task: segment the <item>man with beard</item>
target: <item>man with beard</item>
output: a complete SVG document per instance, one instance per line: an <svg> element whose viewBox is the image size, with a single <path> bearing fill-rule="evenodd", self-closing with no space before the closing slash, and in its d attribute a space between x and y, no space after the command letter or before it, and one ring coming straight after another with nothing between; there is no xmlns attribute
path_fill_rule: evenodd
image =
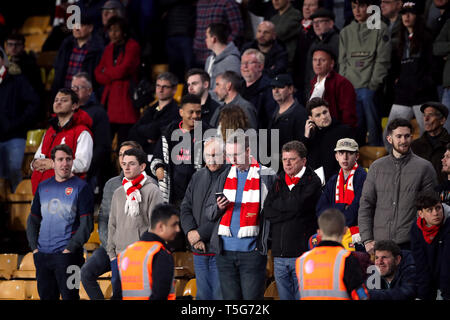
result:
<svg viewBox="0 0 450 320"><path fill-rule="evenodd" d="M375 161L370 167L363 188L358 215L358 224L362 241L368 253L373 253L375 242L381 240L392 240L403 249L410 249L410 238L409 231L416 218L416 211L413 203L417 194L422 191L431 191L437 186L437 177L434 169L430 162L414 154L410 149L412 138L412 126L407 119L398 118L391 121L387 126L388 134L387 139L394 149L389 154Z"/></svg>
<svg viewBox="0 0 450 320"><path fill-rule="evenodd" d="M415 276L416 270L414 260L410 251L406 250L401 250L393 241L387 240L383 240L376 243L375 248L375 265L381 277L380 287L369 290L370 300L413 300L416 296L416 289Z"/></svg>
<svg viewBox="0 0 450 320"><path fill-rule="evenodd" d="M263 73L272 78L279 74L287 72L287 67L288 61L287 52L283 45L277 40L277 36L275 30L275 25L269 21L263 21L258 25L255 40L248 43L243 46L241 52L245 52L247 49L251 48L259 50L265 56Z"/></svg>
<svg viewBox="0 0 450 320"><path fill-rule="evenodd" d="M435 190L439 193L440 198L442 202L448 205L450 205L450 144L449 142L446 146L446 150L442 159L441 158L442 166L442 173L447 175L447 179L437 186Z"/></svg>
<svg viewBox="0 0 450 320"><path fill-rule="evenodd" d="M210 77L208 73L202 69L198 68L193 68L188 71L186 77L186 82L188 93L195 95L201 99L201 117L204 122L209 123L210 120L216 109L220 106L219 103L212 98L209 92L211 81Z"/></svg>

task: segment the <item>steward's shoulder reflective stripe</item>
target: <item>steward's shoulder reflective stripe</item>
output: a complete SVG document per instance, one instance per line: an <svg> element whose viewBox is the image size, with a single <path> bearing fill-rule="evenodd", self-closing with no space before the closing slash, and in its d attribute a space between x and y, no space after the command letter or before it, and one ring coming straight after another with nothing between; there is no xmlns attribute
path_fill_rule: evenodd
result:
<svg viewBox="0 0 450 320"><path fill-rule="evenodd" d="M155 243L147 252L144 259L142 266L143 284L143 290L122 290L122 294L124 298L131 297L145 297L149 298L152 294L152 290L150 286L150 282L148 268L148 261L151 256L156 253L156 251L163 247L162 244ZM120 271L120 265L119 268ZM121 275L122 277L122 272Z"/></svg>

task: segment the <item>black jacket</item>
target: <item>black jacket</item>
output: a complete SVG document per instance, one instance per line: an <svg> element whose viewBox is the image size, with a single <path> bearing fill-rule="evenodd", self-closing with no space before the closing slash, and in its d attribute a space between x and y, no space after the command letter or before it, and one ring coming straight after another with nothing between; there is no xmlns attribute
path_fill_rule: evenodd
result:
<svg viewBox="0 0 450 320"><path fill-rule="evenodd" d="M111 150L111 138L109 118L103 106L98 103L94 93L93 92L88 102L84 105L80 107L83 110L88 113L92 120L92 126L91 130L93 135L93 140L94 144L92 161L88 173L88 177L98 176L103 168L104 170L104 164L109 161Z"/></svg>
<svg viewBox="0 0 450 320"><path fill-rule="evenodd" d="M194 0L165 0L161 1L158 1L163 15L163 25L166 32L165 37L181 36L186 36L192 38L194 37L196 22L196 8Z"/></svg>
<svg viewBox="0 0 450 320"><path fill-rule="evenodd" d="M153 104L146 109L143 115L135 125L130 130L129 135L129 139L134 140L140 143L146 153L153 154L153 150L165 127L169 125L172 121L181 120L179 113L179 108L175 100L173 100L160 111L156 110L158 103ZM148 139L155 141L154 143L148 143Z"/></svg>
<svg viewBox="0 0 450 320"><path fill-rule="evenodd" d="M206 245L206 252L199 251L191 247L191 251L199 253L211 253L209 250L209 243L215 224L208 219L205 213L205 209L206 201L213 191L212 187L220 174L225 171L228 171L229 166L224 164L221 168L214 172L212 172L206 167L203 168L196 172L192 177L187 188L185 195L180 207L180 220L182 229L185 235L192 230L197 230L200 235L201 239Z"/></svg>
<svg viewBox="0 0 450 320"><path fill-rule="evenodd" d="M265 57L264 64L264 68L263 72L268 76L272 78L279 74L286 73L288 65L288 57L287 52L283 45L279 41L275 40L271 48L268 53L263 53ZM251 48L259 50L257 40L252 40L254 41L244 44L241 50L242 54L247 49Z"/></svg>
<svg viewBox="0 0 450 320"><path fill-rule="evenodd" d="M399 53L401 48L397 47L393 53L392 72L397 75L398 80L394 86L395 93L394 102L396 104L409 106L418 105L428 101L436 101L437 97L436 90L436 84L433 79L432 69L431 67L436 60L433 56L433 45L431 37L428 32L425 32L425 38L422 44L419 52L412 54L406 54L408 45L404 44L403 55Z"/></svg>
<svg viewBox="0 0 450 320"><path fill-rule="evenodd" d="M272 116L277 106L276 102L273 98L271 84L271 79L267 76L263 74L257 81L247 88L245 82L243 85L243 89L241 95L244 99L248 101L256 108L258 117L258 129L266 129L268 125L269 120Z"/></svg>
<svg viewBox="0 0 450 320"><path fill-rule="evenodd" d="M418 287L418 298L424 300L435 300L438 288L440 290L444 299L450 300L450 213L448 207L444 205L444 221L437 235L430 244L425 241L422 232L414 221L410 232L411 240L411 247L416 266L416 283Z"/></svg>
<svg viewBox="0 0 450 320"><path fill-rule="evenodd" d="M420 137L412 142L411 147L412 151L417 155L431 162L435 170L438 177L440 183L444 182L447 178L447 174L442 173L442 163L441 161L446 151L446 146L450 141L450 136L444 127L442 133L435 137L432 137L426 132Z"/></svg>
<svg viewBox="0 0 450 320"><path fill-rule="evenodd" d="M214 113L216 109L220 107L220 105L216 100L212 99L210 94L208 94L208 97L204 104L201 106L202 110L201 118L204 123L210 123L211 118Z"/></svg>
<svg viewBox="0 0 450 320"><path fill-rule="evenodd" d="M75 38L71 35L64 39L61 45L54 63L55 75L52 87L52 97L54 97L58 90L65 87L65 79L71 54L75 44ZM93 82L93 88L96 96L101 97L101 88L95 80L94 71L101 59L104 49L103 40L93 33L92 37L87 43L88 51L82 63L82 71L88 73Z"/></svg>
<svg viewBox="0 0 450 320"><path fill-rule="evenodd" d="M314 170L323 166L326 182L332 176L338 172L340 168L339 163L336 161L334 149L338 140L344 138L353 138L353 132L348 126L341 124L334 120L333 120L330 126L319 130L318 128L315 129L309 139L303 136L301 140L305 145L308 151L307 160L307 164Z"/></svg>
<svg viewBox="0 0 450 320"><path fill-rule="evenodd" d="M8 74L0 85L0 141L3 142L15 138L19 138L26 139L27 131L31 129L35 121L39 111L39 98L24 75L10 75Z"/></svg>
<svg viewBox="0 0 450 320"><path fill-rule="evenodd" d="M174 263L172 255L168 251L164 250L160 250L159 252L154 255L152 265L152 293L149 300L166 300L170 292L173 283L174 271ZM161 242L167 249L167 245L165 241L155 234L150 232L144 232L139 240L144 241L156 241Z"/></svg>
<svg viewBox="0 0 450 320"><path fill-rule="evenodd" d="M276 109L271 118L269 122L268 129L271 130L279 130L279 150L274 150L271 152L279 152L281 157L281 149L284 144L290 141L295 140L299 140L303 137L304 133L305 124L308 117L307 113L304 107L296 100L294 102L283 114L279 115L279 105ZM270 143L266 144L270 147L271 145Z"/></svg>
<svg viewBox="0 0 450 320"><path fill-rule="evenodd" d="M410 251L404 250L401 253L401 261L393 279L389 285L381 276L381 288L369 290L370 298L372 300L414 300L416 296L417 288L415 281L416 269L414 259Z"/></svg>
<svg viewBox="0 0 450 320"><path fill-rule="evenodd" d="M269 220L271 225L272 253L274 257L298 257L308 250L308 240L317 230L317 219L315 213L315 206L320 196L321 184L320 179L311 168L307 167L299 182L291 191L285 181L285 173L283 172L278 175L268 194L264 203L263 215L265 219Z"/></svg>

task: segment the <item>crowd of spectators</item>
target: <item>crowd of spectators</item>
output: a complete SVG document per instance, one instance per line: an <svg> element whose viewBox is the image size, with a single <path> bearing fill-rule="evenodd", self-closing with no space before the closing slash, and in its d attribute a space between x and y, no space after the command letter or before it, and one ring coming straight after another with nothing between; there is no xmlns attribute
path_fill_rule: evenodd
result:
<svg viewBox="0 0 450 320"><path fill-rule="evenodd" d="M133 242L147 229L150 217L137 227L121 214L128 195L119 182L136 178L124 176L123 147L140 150L134 155L142 167L138 174L148 178L142 192L151 188L158 200L145 205L149 208L166 201L181 209L181 232L170 245L173 250L193 250L199 274L199 298L261 299L268 248L275 258L275 278L281 299L299 299L294 260L310 249L312 237L318 242L317 219L329 207L342 211L347 228L342 243L360 262L371 257L383 279L383 286L366 292L377 299L450 299L450 236L448 215L450 170L450 60L450 0L407 1L395 0L271 0L164 1L114 0L56 0L52 30L41 51L55 51L54 78L50 89L44 86L34 52L25 52L25 38L16 30L8 30L8 17L0 16L0 151L0 176L9 180L12 193L21 180L27 130L44 126L47 130L31 162L33 193L42 192L41 183L55 175L53 148L64 143L73 151L72 173L87 181L98 205L103 197L98 218L102 244L97 255L102 268L86 264L82 277L92 298L102 298L92 281L104 271L112 270L117 284L118 275L116 257L132 240L125 234L135 232ZM358 165L359 151L362 146L384 147L388 154L365 169ZM81 8L80 23L68 29L66 8L73 3ZM256 139L245 137L243 145L231 130L250 130ZM165 62L168 71L153 76L151 66ZM413 141L412 119L417 120L419 138ZM226 158L229 163L214 168L216 158ZM113 162L113 154L119 154L119 171ZM266 161L260 149L269 150L270 161ZM267 165L276 169L260 175ZM256 214L249 211L255 203L259 204ZM182 98L174 97L182 84ZM389 118L383 132L381 118ZM381 11L371 10L370 5L380 5ZM386 292L400 286L396 295ZM216 191L226 196L216 198ZM389 272L382 272L387 263Z"/></svg>

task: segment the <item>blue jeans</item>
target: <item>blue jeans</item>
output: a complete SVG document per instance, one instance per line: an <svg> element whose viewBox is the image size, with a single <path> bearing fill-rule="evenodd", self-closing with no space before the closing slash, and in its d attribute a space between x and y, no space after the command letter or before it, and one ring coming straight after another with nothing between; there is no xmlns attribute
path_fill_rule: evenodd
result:
<svg viewBox="0 0 450 320"><path fill-rule="evenodd" d="M300 298L298 286L298 282L295 268L297 257L291 258L286 258L274 257L274 274L278 292L280 300L299 300Z"/></svg>
<svg viewBox="0 0 450 320"><path fill-rule="evenodd" d="M267 255L262 255L257 251L246 252L232 251L223 251L222 254L216 255L216 259L222 293L224 300L264 300L265 281L267 260Z"/></svg>
<svg viewBox="0 0 450 320"><path fill-rule="evenodd" d="M81 268L81 280L86 292L91 300L104 300L104 296L97 281L98 277L106 272L111 271L111 266L109 257L103 247L97 248L92 255Z"/></svg>
<svg viewBox="0 0 450 320"><path fill-rule="evenodd" d="M368 145L375 146L383 146L381 124L381 119L378 112L376 104L374 99L375 91L371 90L367 88L360 88L355 90L357 95L356 108L358 119L358 142L360 145L365 145L366 137L366 132L368 132Z"/></svg>
<svg viewBox="0 0 450 320"><path fill-rule="evenodd" d="M78 253L58 253L50 254L39 252L33 254L33 257L36 268L36 276L38 292L41 300L59 300L60 294L63 300L79 300L79 289L68 285L74 283L68 278L73 276L73 273L68 273L68 267L72 265L80 266L84 260L82 254Z"/></svg>
<svg viewBox="0 0 450 320"><path fill-rule="evenodd" d="M11 192L14 192L16 188L22 179L22 164L24 156L26 140L21 138L15 138L0 143L0 177L6 178L10 181L11 187Z"/></svg>
<svg viewBox="0 0 450 320"><path fill-rule="evenodd" d="M122 298L121 280L117 263L117 258L113 259L115 260L110 261L111 270L111 274L112 294L111 300L121 300Z"/></svg>
<svg viewBox="0 0 450 320"><path fill-rule="evenodd" d="M195 255L194 253L193 257L196 279L197 292L196 296L196 300L221 300L222 296L220 286L218 271L215 256L209 256Z"/></svg>
<svg viewBox="0 0 450 320"><path fill-rule="evenodd" d="M185 74L189 69L193 67L194 63L193 44L193 39L189 37L185 36L171 36L166 39L166 48L168 59L169 67L169 71L175 74L180 81L181 81L185 78Z"/></svg>

